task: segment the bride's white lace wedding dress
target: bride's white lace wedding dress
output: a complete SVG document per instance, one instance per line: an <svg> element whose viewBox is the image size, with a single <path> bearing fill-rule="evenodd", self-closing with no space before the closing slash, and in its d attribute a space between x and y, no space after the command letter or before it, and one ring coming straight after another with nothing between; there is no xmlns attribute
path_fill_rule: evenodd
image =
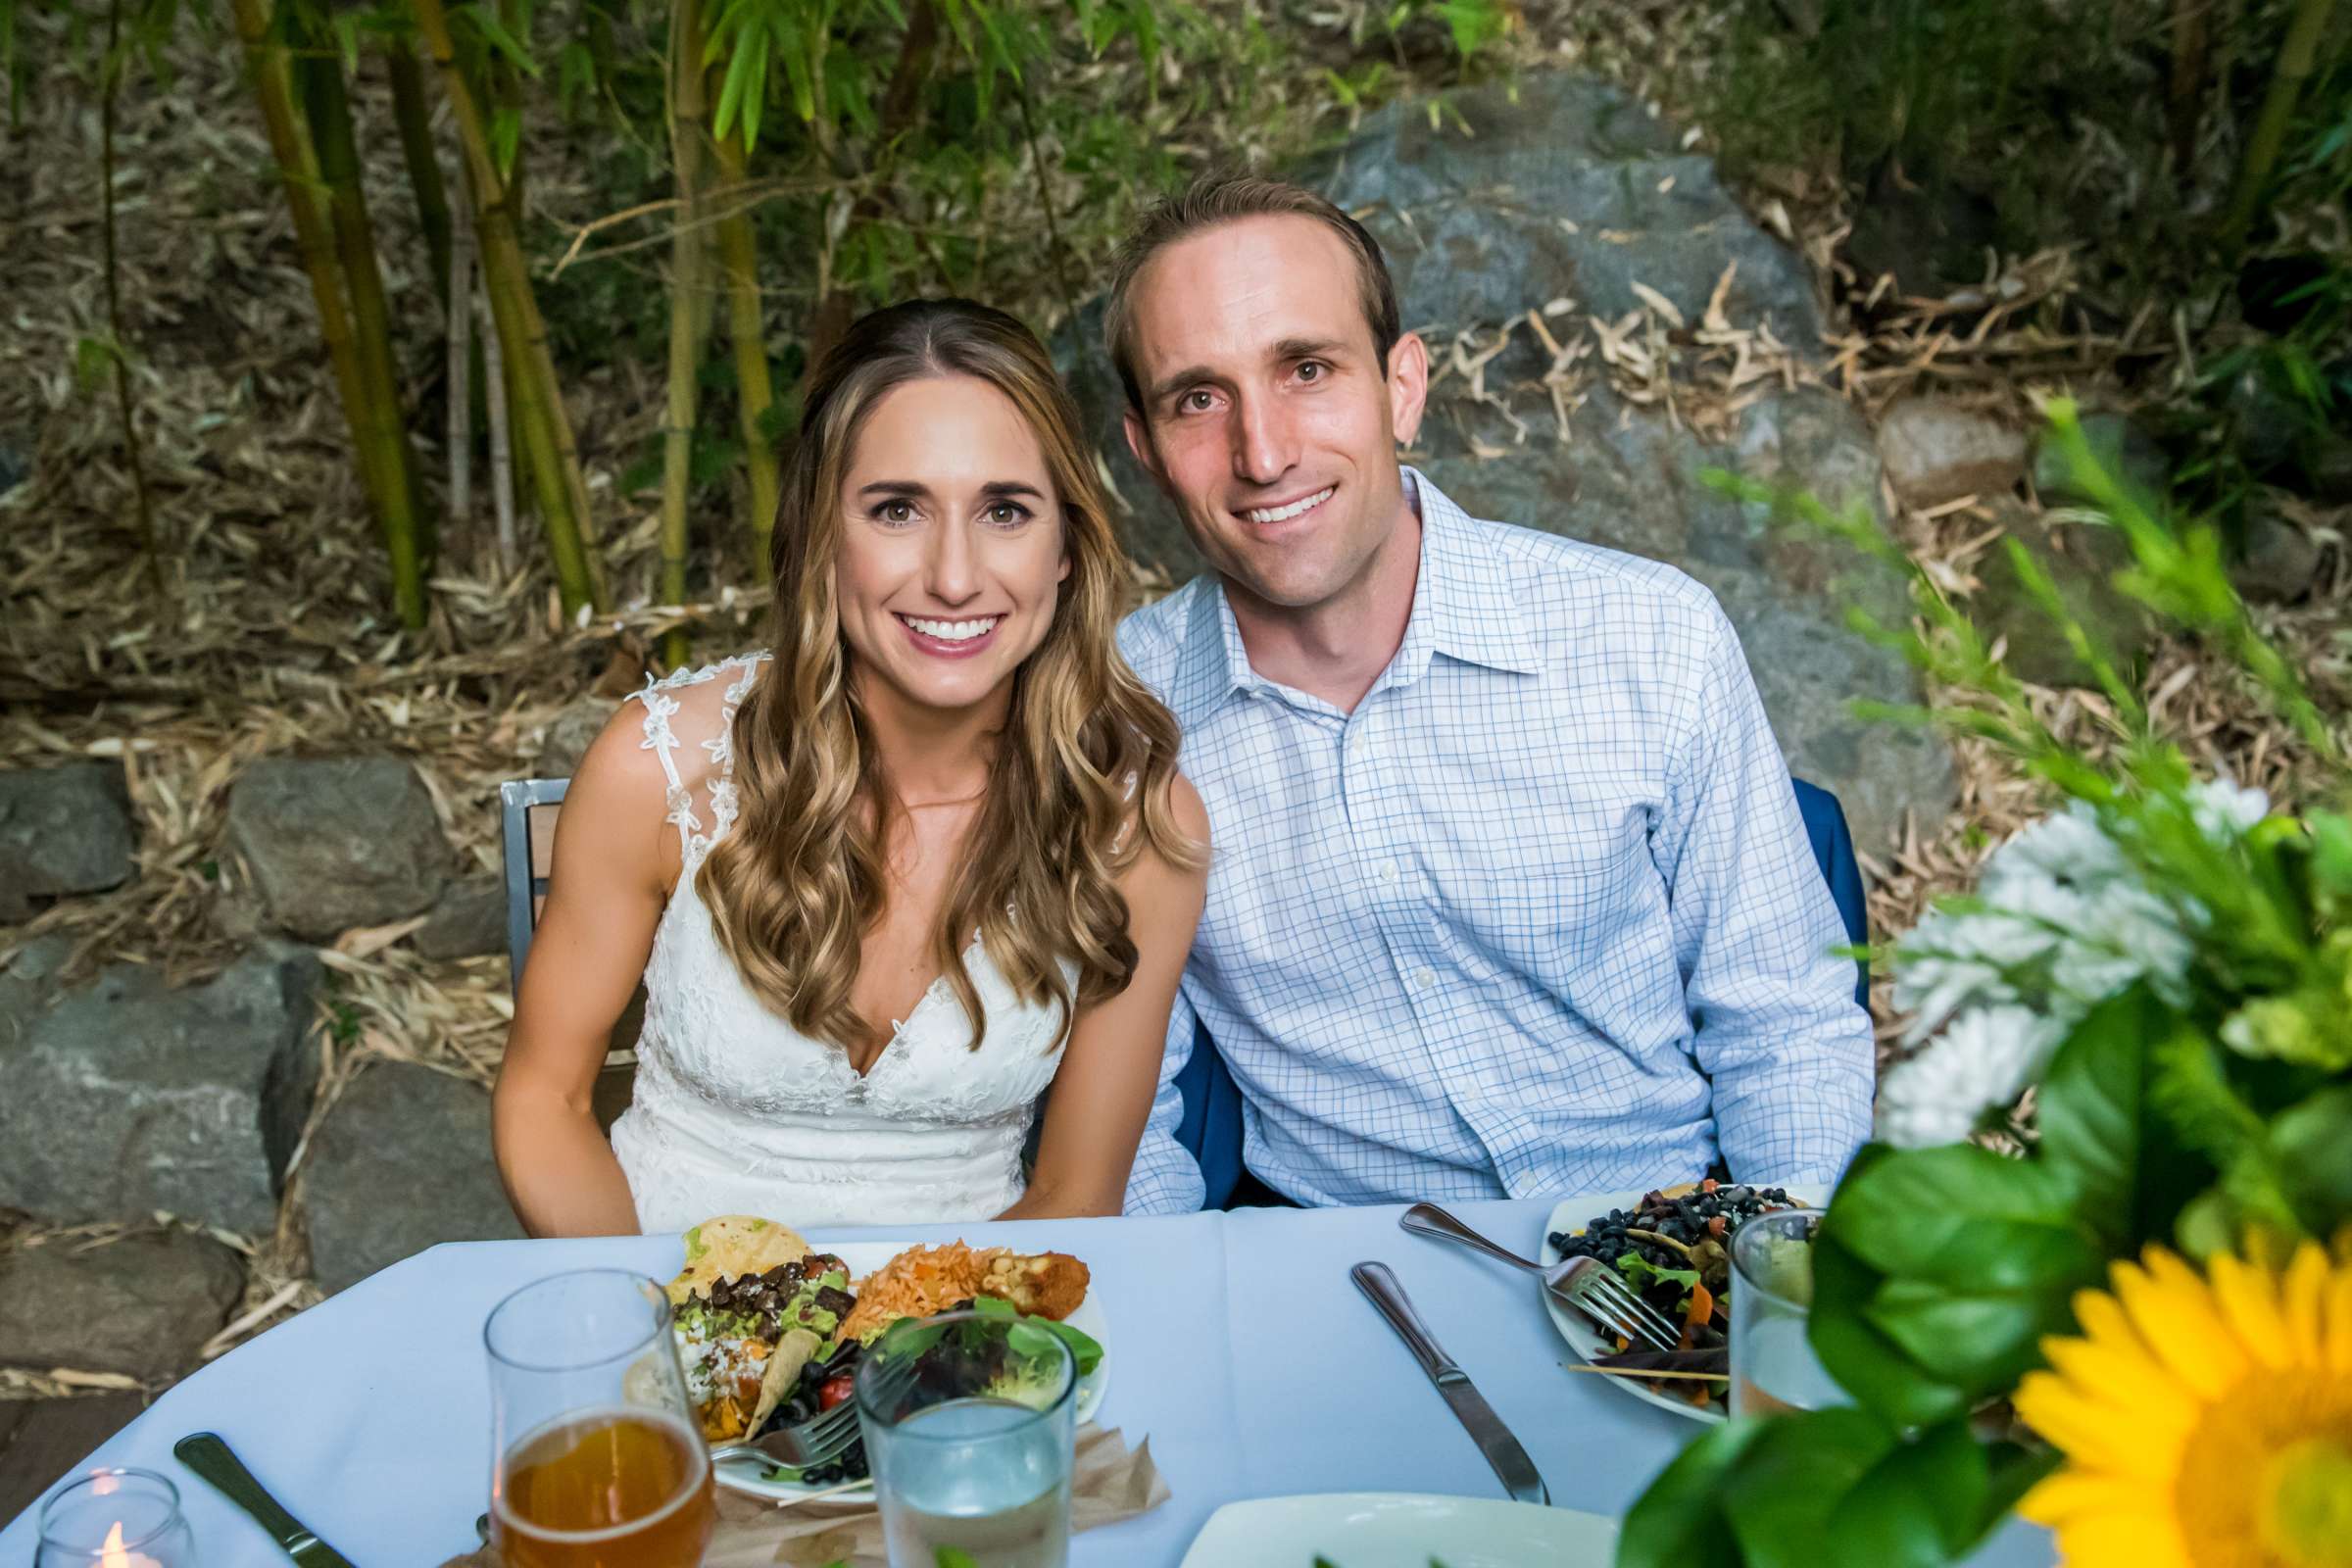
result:
<svg viewBox="0 0 2352 1568"><path fill-rule="evenodd" d="M668 819L683 835L683 869L658 928L645 973L647 1002L632 1102L611 1131L644 1231L675 1231L719 1213L756 1213L800 1227L980 1219L1001 1211L1023 1193L1021 1153L1035 1104L1058 1065L1056 1009L1017 998L977 941L964 956L989 1019L982 1047L971 1050L971 1026L943 976L927 990L865 1076L856 1072L839 1045L805 1036L752 994L722 947L695 887L695 871L738 815L729 723L767 657L755 653L653 682L641 693L647 748L656 751L669 779ZM707 795L701 802L682 784L676 760L680 688L729 679L712 732L687 737L711 758Z"/></svg>

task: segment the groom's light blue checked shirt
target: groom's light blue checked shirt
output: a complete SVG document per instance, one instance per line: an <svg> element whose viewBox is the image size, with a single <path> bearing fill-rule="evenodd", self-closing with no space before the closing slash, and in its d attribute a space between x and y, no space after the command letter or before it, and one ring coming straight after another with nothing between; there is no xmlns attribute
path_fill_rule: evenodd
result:
<svg viewBox="0 0 2352 1568"><path fill-rule="evenodd" d="M1702 1175L1721 1152L1739 1180L1833 1180L1868 1134L1874 1078L1872 1034L1849 959L1831 956L1845 941L1737 636L1710 592L1670 566L1525 529L1471 518L1411 468L1404 471L1425 526L1414 603L1399 651L1351 714L1255 673L1217 579L1206 575L1122 623L1122 651L1183 725L1182 768L1203 797L1214 840L1206 906L1169 1028L1162 1079L1127 1195L1129 1212L1195 1209L1203 1196L1198 1165L1172 1137L1181 1109L1173 1084L1202 1018L1245 1093L1246 1164L1301 1203L1348 1203L1632 1191Z"/></svg>

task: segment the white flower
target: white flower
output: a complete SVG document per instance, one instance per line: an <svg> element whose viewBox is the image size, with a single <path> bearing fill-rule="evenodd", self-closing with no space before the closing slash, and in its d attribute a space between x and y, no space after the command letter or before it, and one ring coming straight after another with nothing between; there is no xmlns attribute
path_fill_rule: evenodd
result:
<svg viewBox="0 0 2352 1568"><path fill-rule="evenodd" d="M1995 896L2003 880L2014 878L2045 879L2087 889L2132 876L2131 866L2089 808L2079 802L2033 824L2011 838L1987 862L1979 889L1989 904L2003 902Z"/></svg>
<svg viewBox="0 0 2352 1568"><path fill-rule="evenodd" d="M2239 837L2269 815L2270 803L2266 793L2258 788L2238 786L2226 774L2193 787L2189 793L2192 815L2201 831L2210 837L2220 839Z"/></svg>
<svg viewBox="0 0 2352 1568"><path fill-rule="evenodd" d="M1933 1033L1954 1012L1967 1005L2015 1002L2021 999L2009 975L2044 955L2060 940L2056 930L1998 911L1956 911L1937 908L1927 915L1898 945L1894 1002L1897 1007L1916 1013L1905 1040L1913 1044Z"/></svg>
<svg viewBox="0 0 2352 1568"><path fill-rule="evenodd" d="M1877 1102L1877 1137L1897 1148L1921 1148L1963 1141L1988 1111L2013 1104L2028 1084L2035 1081L2072 1024L2020 1005L2006 1004L1969 1009L1955 1017L1943 1034L1920 1053L1890 1068L1880 1084Z"/></svg>

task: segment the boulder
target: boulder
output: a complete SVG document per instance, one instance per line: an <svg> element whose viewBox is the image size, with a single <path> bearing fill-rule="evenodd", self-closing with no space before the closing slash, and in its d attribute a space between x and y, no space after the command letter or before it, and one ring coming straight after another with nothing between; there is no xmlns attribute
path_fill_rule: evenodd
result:
<svg viewBox="0 0 2352 1568"><path fill-rule="evenodd" d="M2244 524L2244 548L2240 559L2231 565L2230 576L2239 594L2249 602L2281 605L2298 602L2310 593L2321 568L2322 550L2309 533L2269 505L2258 501L2247 506Z"/></svg>
<svg viewBox="0 0 2352 1568"><path fill-rule="evenodd" d="M53 898L107 890L127 881L132 869L132 829L123 771L119 762L87 761L47 768L0 770L0 921L24 919Z"/></svg>
<svg viewBox="0 0 2352 1568"><path fill-rule="evenodd" d="M1899 497L1911 507L1930 508L1970 495L1989 496L2008 493L2026 472L2028 446L2025 434L1994 416L1934 397L1906 397L1889 407L1879 424L1878 446L1889 480Z"/></svg>
<svg viewBox="0 0 2352 1568"><path fill-rule="evenodd" d="M2118 477L2127 491L2151 501L2163 498L2170 488L2170 465L2162 447L2152 435L2125 415L2109 412L2083 414L2079 422L2091 455L2111 476ZM2085 503L2091 498L2075 481L2062 453L2044 431L2036 440L2032 471L2035 492L2049 505Z"/></svg>
<svg viewBox="0 0 2352 1568"><path fill-rule="evenodd" d="M172 990L151 966L116 963L77 989L58 989L49 948L18 955L0 991L0 1201L53 1221L74 1222L164 1212L252 1233L273 1226L282 1176L308 1115L319 1066L310 1034L321 969L313 954L290 948L251 954L207 984Z"/></svg>
<svg viewBox="0 0 2352 1568"><path fill-rule="evenodd" d="M2160 635L2161 622L2143 606L2114 588L2111 578L2132 563L2130 545L2117 529L2093 522L2051 524L2020 504L2000 509L2008 537L2019 542L2049 576L2067 608L2129 677ZM1986 641L2004 640L2006 666L2021 679L2040 686L2091 685L2091 672L2077 660L2061 629L2027 593L2006 548L1996 542L1975 564L1978 584L1964 608Z"/></svg>
<svg viewBox="0 0 2352 1568"><path fill-rule="evenodd" d="M484 873L449 883L433 906L424 925L416 930L411 940L420 956L438 961L503 953L507 944L507 900L504 879L494 873Z"/></svg>
<svg viewBox="0 0 2352 1568"><path fill-rule="evenodd" d="M147 1381L174 1377L195 1367L201 1348L223 1326L242 1294L245 1275L237 1253L213 1239L178 1229L138 1232L85 1250L64 1240L0 1253L0 1365L114 1372Z"/></svg>
<svg viewBox="0 0 2352 1568"><path fill-rule="evenodd" d="M1813 487L1831 501L1877 504L1882 463L1868 428L1844 401L1816 390L1769 391L1719 443L1592 383L1563 443L1544 393L1506 391L1530 428L1525 440L1492 410L1454 397L1440 385L1412 460L1472 514L1592 541L1678 565L1714 590L1740 631L1776 732L1795 771L1838 794L1864 848L1887 843L1908 808L1932 819L1949 808L1953 790L1948 751L1931 735L1855 718L1851 699L1915 704L1920 689L1903 661L1845 630L1849 606L1900 624L1909 612L1901 585L1839 548L1788 538L1699 480L1708 466ZM1401 102L1369 117L1347 145L1309 164L1298 176L1361 218L1380 239L1397 280L1404 322L1425 332L1440 353L1457 330L1492 331L1557 298L1573 299L1575 314L1613 318L1640 305L1636 280L1667 297L1690 321L1700 319L1727 263L1739 264L1724 309L1735 325L1769 320L1781 341L1809 352L1820 334L1812 281L1802 260L1757 226L1725 192L1706 159L1678 152L1682 135L1607 86L1574 75L1524 75L1515 103L1502 85L1448 95L1446 129L1432 130L1425 103ZM1071 380L1125 508L1119 522L1131 551L1180 582L1200 568L1174 512L1124 448L1123 395L1101 348L1101 302L1086 310ZM1489 389L1515 389L1541 376L1549 362L1523 324L1486 372ZM1453 128L1456 108L1475 135Z"/></svg>
<svg viewBox="0 0 2352 1568"><path fill-rule="evenodd" d="M303 1199L315 1277L323 1291L336 1292L440 1242L514 1239L523 1234L503 1193L492 1155L489 1095L476 1085L419 1065L384 1062L368 1067L347 1089L316 1134L304 1172Z"/></svg>
<svg viewBox="0 0 2352 1568"><path fill-rule="evenodd" d="M568 705L551 720L545 732L535 776L541 778L568 778L574 774L582 758L614 712L614 703L599 697L591 697Z"/></svg>
<svg viewBox="0 0 2352 1568"><path fill-rule="evenodd" d="M424 784L408 762L388 756L317 760L267 759L250 765L232 788L227 812L228 844L243 859L278 926L305 941L324 942L350 927L386 924L425 910L442 892L452 855Z"/></svg>

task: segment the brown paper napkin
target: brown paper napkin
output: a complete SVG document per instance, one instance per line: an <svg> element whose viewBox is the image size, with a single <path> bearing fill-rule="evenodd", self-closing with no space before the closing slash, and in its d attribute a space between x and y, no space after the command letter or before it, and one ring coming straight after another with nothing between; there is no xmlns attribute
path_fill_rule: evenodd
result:
<svg viewBox="0 0 2352 1568"><path fill-rule="evenodd" d="M721 1489L717 1498L718 1523L703 1561L704 1568L822 1568L838 1562L852 1568L888 1568L877 1505L825 1498L803 1503L775 1503ZM1150 1456L1148 1439L1129 1450L1118 1429L1105 1430L1089 1423L1077 1429L1072 1499L1072 1530L1083 1531L1148 1512L1168 1500L1172 1492ZM501 1568L495 1552L487 1548L450 1559L442 1568Z"/></svg>

